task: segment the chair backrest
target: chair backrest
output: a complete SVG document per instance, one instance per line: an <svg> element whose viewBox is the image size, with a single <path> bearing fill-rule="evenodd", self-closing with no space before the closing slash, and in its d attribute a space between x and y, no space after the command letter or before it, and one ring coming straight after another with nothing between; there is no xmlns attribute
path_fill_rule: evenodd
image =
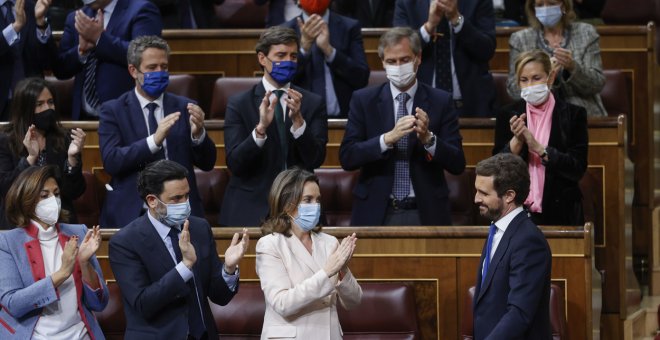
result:
<svg viewBox="0 0 660 340"><path fill-rule="evenodd" d="M241 283L238 293L232 298L231 302L224 306L220 306L210 302L209 303L219 333L220 339L259 339L261 336L266 306L264 296L259 283Z"/></svg>
<svg viewBox="0 0 660 340"><path fill-rule="evenodd" d="M322 204L322 211L326 220L322 220L324 225L333 226L349 226L351 217L353 196L352 191L356 184L359 175L359 171L345 171L342 169L318 169L314 171L319 180Z"/></svg>
<svg viewBox="0 0 660 340"><path fill-rule="evenodd" d="M73 202L76 215L79 223L85 224L89 228L99 224L100 214L102 203L101 195L99 194L100 190L104 190L96 179L95 175L87 171L82 171L86 186L84 193Z"/></svg>
<svg viewBox="0 0 660 340"><path fill-rule="evenodd" d="M553 340L562 340L567 338L567 326L565 310L563 289L559 286L551 283L550 288L550 296L549 307L552 336ZM473 302L475 290L474 285L468 289L463 310L461 330L461 339L465 340L469 340L473 339Z"/></svg>
<svg viewBox="0 0 660 340"><path fill-rule="evenodd" d="M603 21L608 25L624 24L645 25L650 21L659 19L657 12L659 10L657 7L656 1L652 0L607 0L601 14Z"/></svg>
<svg viewBox="0 0 660 340"><path fill-rule="evenodd" d="M388 81L385 70L372 70L371 69L370 74L368 81L368 86L380 85L381 84Z"/></svg>
<svg viewBox="0 0 660 340"><path fill-rule="evenodd" d="M501 107L509 104L514 101L508 93L507 88L508 73L500 72L493 72L492 75L496 90L496 99L497 107Z"/></svg>
<svg viewBox="0 0 660 340"><path fill-rule="evenodd" d="M111 340L118 340L123 339L126 327L126 320L123 308L123 302L121 293L118 284L113 281L107 283L109 298L108 304L102 312L94 312L106 339Z"/></svg>
<svg viewBox="0 0 660 340"><path fill-rule="evenodd" d="M223 199L226 188L229 181L230 174L227 169L214 168L210 171L203 171L199 169L195 169L195 174L197 183L197 187L199 192L203 207L205 216L210 225L213 226L217 224L219 217Z"/></svg>
<svg viewBox="0 0 660 340"><path fill-rule="evenodd" d="M169 76L169 85L167 91L199 102L199 90L197 80L195 76L187 74L175 74Z"/></svg>
<svg viewBox="0 0 660 340"><path fill-rule="evenodd" d="M246 91L259 82L262 78L254 77L223 77L216 80L214 87L209 117L212 119L223 119L224 117L229 97Z"/></svg>
<svg viewBox="0 0 660 340"><path fill-rule="evenodd" d="M253 0L226 0L220 5L215 5L215 15L221 28L264 28L267 14L268 12L268 6L257 6Z"/></svg>
<svg viewBox="0 0 660 340"><path fill-rule="evenodd" d="M74 78L63 80L59 80L52 76L48 76L44 79L50 83L55 91L54 95L56 110L60 116L60 120L71 120L73 108L72 103L74 82Z"/></svg>
<svg viewBox="0 0 660 340"><path fill-rule="evenodd" d="M616 116L623 114L630 116L632 112L631 100L630 99L632 95L632 87L631 80L627 79L626 74L620 70L608 69L602 71L606 79L605 83L600 93L603 104L609 116Z"/></svg>

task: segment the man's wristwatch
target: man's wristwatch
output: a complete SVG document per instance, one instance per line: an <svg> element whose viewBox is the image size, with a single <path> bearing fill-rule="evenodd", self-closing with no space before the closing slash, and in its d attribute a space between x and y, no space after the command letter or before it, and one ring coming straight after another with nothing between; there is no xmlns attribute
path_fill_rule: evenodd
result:
<svg viewBox="0 0 660 340"><path fill-rule="evenodd" d="M460 14L459 14L457 19L455 23L451 22L452 27L456 27L460 26L463 22L464 21L464 17Z"/></svg>
<svg viewBox="0 0 660 340"><path fill-rule="evenodd" d="M46 17L44 20L44 25L39 25L37 22L36 27L42 30L44 30L48 28L49 24L48 20Z"/></svg>
<svg viewBox="0 0 660 340"><path fill-rule="evenodd" d="M428 143L424 144L424 147L429 148L431 147L435 144L436 140L436 136L434 135L432 131L429 131L430 135L431 133L431 138L430 138Z"/></svg>

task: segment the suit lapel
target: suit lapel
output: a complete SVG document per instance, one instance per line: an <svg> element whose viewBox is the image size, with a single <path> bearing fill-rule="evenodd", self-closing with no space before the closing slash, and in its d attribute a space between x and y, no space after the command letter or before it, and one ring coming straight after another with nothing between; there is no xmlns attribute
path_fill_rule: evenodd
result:
<svg viewBox="0 0 660 340"><path fill-rule="evenodd" d="M156 259L161 267L163 274L172 269L175 265L170 254L155 228L147 216L148 212L140 217L140 231L139 235L141 242L145 249L152 259Z"/></svg>
<svg viewBox="0 0 660 340"><path fill-rule="evenodd" d="M383 125L382 125L380 133L384 133L390 130L394 127L395 123L394 118L394 102L390 88L390 83L388 82L381 86L378 104L378 108L377 112L381 114L380 120Z"/></svg>
<svg viewBox="0 0 660 340"><path fill-rule="evenodd" d="M320 268L314 260L314 253L318 247L317 242L317 238L316 240L312 234L313 248L313 254L310 254L297 236L293 235L290 237L286 238L287 243L288 243L290 248L295 255L295 259L299 261L301 265L306 267L313 273L317 272Z"/></svg>
<svg viewBox="0 0 660 340"><path fill-rule="evenodd" d="M131 91L127 98L125 104L124 113L119 113L128 115L127 119L132 127L135 136L139 139L147 137L149 135L146 123L144 116L143 110L137 97L134 91Z"/></svg>

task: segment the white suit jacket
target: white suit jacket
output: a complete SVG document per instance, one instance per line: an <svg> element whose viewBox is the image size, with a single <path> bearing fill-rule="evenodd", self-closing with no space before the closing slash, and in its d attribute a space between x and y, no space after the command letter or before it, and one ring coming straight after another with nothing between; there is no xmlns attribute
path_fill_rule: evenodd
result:
<svg viewBox="0 0 660 340"><path fill-rule="evenodd" d="M344 308L350 309L360 303L362 295L361 288L349 270L340 282L337 274L329 279L323 267L339 242L336 238L327 234L311 232L313 246L311 255L295 235L289 237L276 233L261 237L256 246L256 269L266 301L266 308L261 339L281 338L288 339L342 339L342 332L338 317L336 306L338 297Z"/></svg>

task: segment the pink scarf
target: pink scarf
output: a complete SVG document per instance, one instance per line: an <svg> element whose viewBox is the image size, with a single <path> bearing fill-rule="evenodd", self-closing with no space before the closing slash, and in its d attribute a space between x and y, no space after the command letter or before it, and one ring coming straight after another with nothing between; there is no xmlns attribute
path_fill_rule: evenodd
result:
<svg viewBox="0 0 660 340"><path fill-rule="evenodd" d="M555 105L555 99L552 93L549 93L548 100L544 103L537 107L528 104L526 105L527 121L528 128L539 144L547 146L552 126L552 116ZM530 191L525 203L531 212L542 213L542 201L544 189L545 173L545 168L542 163L540 157L530 149L528 157L528 166L530 177Z"/></svg>

